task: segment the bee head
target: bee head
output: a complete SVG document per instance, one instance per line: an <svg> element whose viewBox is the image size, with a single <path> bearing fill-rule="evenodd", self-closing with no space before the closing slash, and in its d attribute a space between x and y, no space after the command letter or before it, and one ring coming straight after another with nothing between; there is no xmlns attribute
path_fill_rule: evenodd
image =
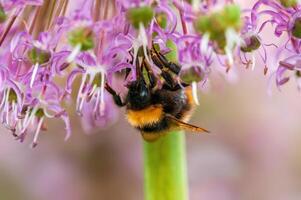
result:
<svg viewBox="0 0 301 200"><path fill-rule="evenodd" d="M143 79L142 79L131 82L127 87L128 87L128 92L127 99L132 109L141 109L147 107L151 102L151 94L149 89L147 85Z"/></svg>

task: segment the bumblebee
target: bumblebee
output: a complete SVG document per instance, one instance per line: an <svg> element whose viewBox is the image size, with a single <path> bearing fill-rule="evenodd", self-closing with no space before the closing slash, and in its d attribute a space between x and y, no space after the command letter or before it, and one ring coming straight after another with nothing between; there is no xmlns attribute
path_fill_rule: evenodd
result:
<svg viewBox="0 0 301 200"><path fill-rule="evenodd" d="M209 132L208 130L187 123L190 118L195 105L193 99L191 85L175 80L174 77L178 75L180 71L180 66L167 60L164 55L153 48L148 51L153 62L161 71L160 75L163 79L163 83L159 88L157 78L154 74L149 64L145 58L140 59L136 58L136 80L131 82L127 86L128 90L124 102L119 95L119 94L106 83L105 88L112 96L116 104L121 107L126 106L126 116L129 123L134 127L141 131L142 137L147 141L154 141L172 130L179 130L183 129L194 132Z"/></svg>

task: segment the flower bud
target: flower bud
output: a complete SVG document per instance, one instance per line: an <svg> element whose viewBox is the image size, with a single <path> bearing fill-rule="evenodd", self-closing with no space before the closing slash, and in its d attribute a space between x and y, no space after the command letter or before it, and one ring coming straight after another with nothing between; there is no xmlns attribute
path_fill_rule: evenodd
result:
<svg viewBox="0 0 301 200"><path fill-rule="evenodd" d="M165 13L157 13L155 17L157 22L161 28L164 28L162 29L166 28L167 24L167 17Z"/></svg>
<svg viewBox="0 0 301 200"><path fill-rule="evenodd" d="M39 64L43 64L48 62L51 56L51 53L45 50L42 50L34 47L33 49L32 47L32 49L28 51L27 55L31 63L34 64L38 63Z"/></svg>
<svg viewBox="0 0 301 200"><path fill-rule="evenodd" d="M148 26L154 16L154 13L151 7L149 6L141 6L143 7L130 8L127 12L126 14L127 18L134 27L134 28L138 29L140 24L143 24L145 28L146 27Z"/></svg>
<svg viewBox="0 0 301 200"><path fill-rule="evenodd" d="M7 17L7 16L1 4L0 5L0 23L2 23L6 21Z"/></svg>
<svg viewBox="0 0 301 200"><path fill-rule="evenodd" d="M82 51L86 51L91 49L94 48L94 42L93 37L92 30L88 28L86 28L80 27L82 28L78 28L69 33L69 43L74 47L80 45L81 48L79 49Z"/></svg>
<svg viewBox="0 0 301 200"><path fill-rule="evenodd" d="M218 44L219 48L223 49L225 47L226 43L226 30L231 28L235 30L239 30L241 26L241 13L240 8L236 5L227 5L221 11L212 13L208 15L202 15L197 18L194 22L194 27L196 31L202 34L209 33L210 37L210 39L214 41Z"/></svg>
<svg viewBox="0 0 301 200"><path fill-rule="evenodd" d="M254 35L253 35L249 37L244 39L245 43L245 45L242 45L240 48L241 51L246 53L247 52L251 52L258 49L261 45L259 38Z"/></svg>
<svg viewBox="0 0 301 200"><path fill-rule="evenodd" d="M166 42L166 48L167 46L170 50L171 51L166 54L165 55L165 56L169 61L174 63L178 63L178 49L176 45L172 40L168 39Z"/></svg>
<svg viewBox="0 0 301 200"><path fill-rule="evenodd" d="M283 6L288 8L291 7L296 6L298 2L297 0L280 0L281 5L283 5Z"/></svg>
<svg viewBox="0 0 301 200"><path fill-rule="evenodd" d="M37 110L35 114L36 117L41 118L45 115L44 110L41 108L37 109Z"/></svg>
<svg viewBox="0 0 301 200"><path fill-rule="evenodd" d="M180 76L181 80L183 80L185 83L190 84L193 82L199 82L203 80L204 76L204 75L201 70L200 68L196 67L191 67L182 71Z"/></svg>
<svg viewBox="0 0 301 200"><path fill-rule="evenodd" d="M228 27L235 28L233 29L239 30L241 25L241 11L239 6L232 4L234 5L229 5L224 7L224 9L221 14L221 21L224 22L225 26Z"/></svg>
<svg viewBox="0 0 301 200"><path fill-rule="evenodd" d="M11 89L9 90L8 101L10 103L16 103L17 101L17 95L15 91Z"/></svg>
<svg viewBox="0 0 301 200"><path fill-rule="evenodd" d="M299 18L296 18L292 29L292 35L297 38L301 38L301 17L297 17Z"/></svg>
<svg viewBox="0 0 301 200"><path fill-rule="evenodd" d="M99 71L95 76L92 82L92 85L96 85L98 87L102 86L101 85L102 79L102 75Z"/></svg>

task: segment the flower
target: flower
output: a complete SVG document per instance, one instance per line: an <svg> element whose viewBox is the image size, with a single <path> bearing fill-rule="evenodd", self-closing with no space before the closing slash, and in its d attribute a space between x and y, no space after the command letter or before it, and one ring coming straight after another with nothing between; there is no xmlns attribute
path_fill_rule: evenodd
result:
<svg viewBox="0 0 301 200"><path fill-rule="evenodd" d="M275 1L266 1L260 0L256 2L251 10L251 15L248 23L251 30L246 32L248 34L252 33L258 26L258 32L253 34L253 43L255 42L254 37L258 39L258 44L260 43L264 50L264 54L260 56L266 65L267 53L266 46L273 46L277 47L278 51L275 58L278 63L278 67L271 74L276 77L276 83L278 87L286 83L291 79L287 75L287 71L292 71L295 73L289 73L297 79L298 87L300 87L299 82L299 67L298 65L299 61L298 57L299 57L301 45L300 41L301 37L300 33L301 31L300 20L301 12L299 4L297 1L281 1L283 0ZM285 35L286 42L279 42L279 44L264 44L262 40L258 34L265 28L268 23L274 25L274 34L275 38L279 38L284 35ZM268 16L262 23L261 20L262 16ZM256 49L252 49L252 51L258 51L259 47ZM265 68L265 73L267 70L267 65ZM250 45L248 49L253 48ZM247 48L242 47L246 50ZM263 7L265 9L260 9ZM287 58L282 58L284 56Z"/></svg>
<svg viewBox="0 0 301 200"><path fill-rule="evenodd" d="M57 4L53 1L31 0L1 0L0 6L0 122L11 131L12 135L21 141L25 140L27 134L34 133L33 146L37 145L39 134L46 128L48 118L60 118L66 125L66 140L71 136L70 111L66 108L71 106L82 119L83 126L88 130L95 126L106 126L116 119L117 112L112 99L105 90L105 84L116 86L121 93L126 92L128 83L137 79L137 65L144 64L152 74L151 81L157 81L158 87L162 86L162 77L176 80L181 86L183 82L192 85L194 101L198 104L197 90L207 82L216 64L227 72L233 67L239 67L239 64L255 67L255 55L259 55L264 63L264 70L267 74L268 46L276 46L281 58L277 58L278 68L270 73L276 77L277 86L283 85L294 75L300 88L300 62L301 14L299 2L294 0L289 1L275 0L258 0L251 9L241 10L239 5L228 0L188 1L175 0L171 1L164 0L158 1L117 0L113 1L87 0L80 3L69 4L64 0ZM268 23L274 24L274 34L276 38L286 34L286 43L267 44L261 33ZM163 71L164 65L169 65L173 73L168 75Z"/></svg>

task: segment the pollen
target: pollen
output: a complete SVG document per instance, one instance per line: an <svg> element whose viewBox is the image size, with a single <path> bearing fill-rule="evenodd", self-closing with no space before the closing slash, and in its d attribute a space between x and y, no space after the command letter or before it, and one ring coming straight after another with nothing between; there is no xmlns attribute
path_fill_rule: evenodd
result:
<svg viewBox="0 0 301 200"><path fill-rule="evenodd" d="M127 118L130 124L135 127L141 127L147 125L153 124L161 120L163 116L163 109L161 105L152 105L142 110L128 110L126 114L127 116Z"/></svg>

